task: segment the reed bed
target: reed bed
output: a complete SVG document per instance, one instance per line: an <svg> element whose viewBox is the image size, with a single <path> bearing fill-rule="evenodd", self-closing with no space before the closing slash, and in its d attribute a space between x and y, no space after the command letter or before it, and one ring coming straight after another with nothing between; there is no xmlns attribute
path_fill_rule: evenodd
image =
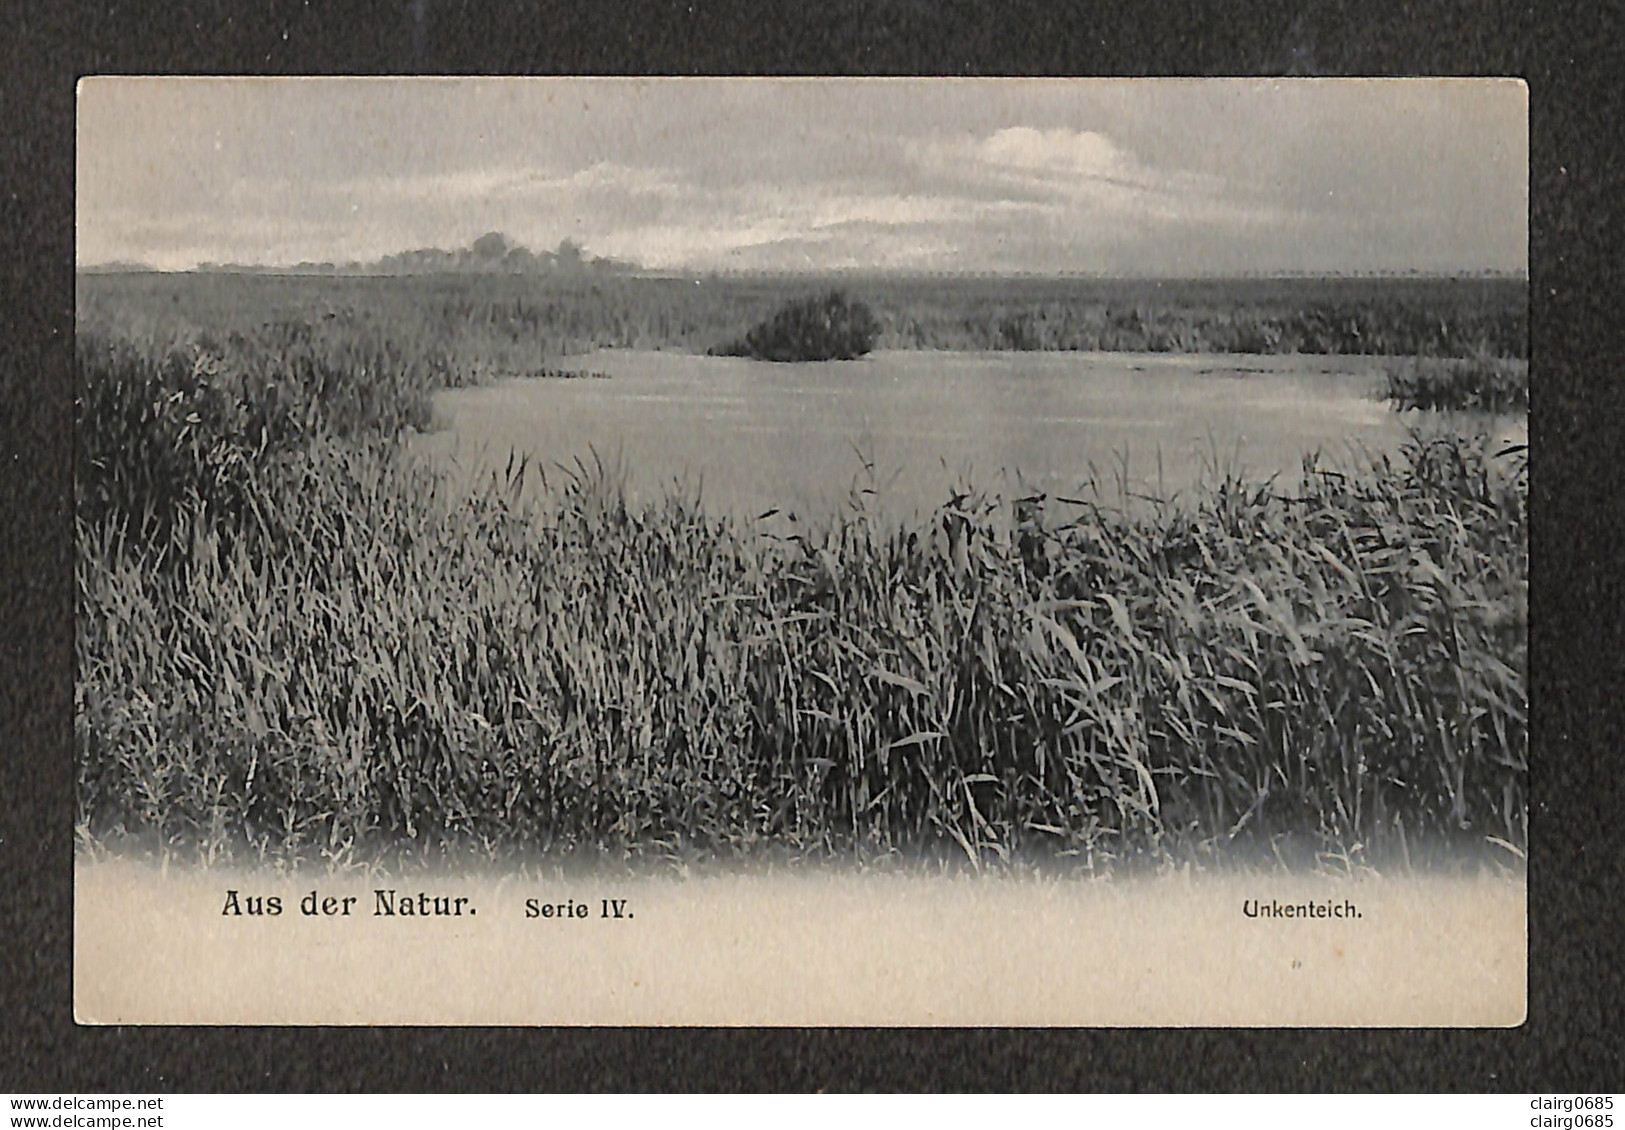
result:
<svg viewBox="0 0 1625 1130"><path fill-rule="evenodd" d="M1023 303L990 300L969 304L967 309L935 308L917 301L904 301L890 315L885 343L897 347L985 350L1186 353L1401 355L1464 357L1481 351L1496 356L1521 356L1525 331L1518 318L1469 310L1432 310L1401 303L1357 299L1340 302L1295 302L1286 307L1268 303L1216 302L1195 306L1143 298L1137 301L1080 301L1047 297Z"/></svg>
<svg viewBox="0 0 1625 1130"><path fill-rule="evenodd" d="M874 348L899 349L1277 353L1526 357L1527 282L1516 279L1276 279L1134 280L1075 278L955 278L847 275L838 284L874 311ZM455 384L527 373L555 364L558 356L606 347L705 351L736 339L806 292L806 278L753 276L700 278L442 275L383 277L309 277L211 273L80 276L80 320L138 313L163 326L183 325L213 333L255 332L263 321L311 321L330 334L361 324L385 335L411 357L441 357Z"/></svg>
<svg viewBox="0 0 1625 1130"><path fill-rule="evenodd" d="M1527 517L1524 479L1502 474L1480 437L1420 434L1400 458L1336 474L1310 462L1292 487L1221 477L1182 502L1109 497L997 499L959 490L926 521L899 526L854 504L824 524L773 525L711 514L680 493L633 507L614 468L587 464L536 492L524 462L472 490L411 459L397 436L426 420L427 393L446 376L434 364L275 327L249 339L145 345L84 334L79 353L75 734L81 843L214 861L377 865L412 858L683 860L929 858L977 867L1048 861L1280 858L1415 859L1491 843L1510 860L1527 847Z"/></svg>
<svg viewBox="0 0 1625 1130"><path fill-rule="evenodd" d="M1464 359L1414 358L1394 365L1387 371L1386 396L1398 409L1455 410L1495 413L1527 412L1529 406L1528 363L1523 360L1482 356Z"/></svg>

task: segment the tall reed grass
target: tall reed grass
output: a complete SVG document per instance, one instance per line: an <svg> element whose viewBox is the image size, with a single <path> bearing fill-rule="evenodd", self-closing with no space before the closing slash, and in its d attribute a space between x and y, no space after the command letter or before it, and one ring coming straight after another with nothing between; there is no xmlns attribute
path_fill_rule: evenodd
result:
<svg viewBox="0 0 1625 1130"><path fill-rule="evenodd" d="M1398 409L1459 410L1498 413L1527 412L1529 405L1528 362L1523 360L1482 356L1463 359L1414 358L1392 364L1386 375L1386 396Z"/></svg>
<svg viewBox="0 0 1625 1130"><path fill-rule="evenodd" d="M275 331L213 351L191 343L152 354L92 337L81 343L75 717L80 835L85 843L223 860L366 862L463 853L586 859L942 858L979 866L1028 860L1214 858L1289 851L1390 860L1491 842L1515 854L1527 845L1527 512L1521 481L1498 474L1481 440L1445 434L1343 475L1308 464L1292 489L1224 478L1182 503L1118 505L1105 494L1001 501L964 490L919 524L893 525L855 504L836 520L781 529L710 513L680 494L633 506L612 467L585 465L535 498L526 463L471 491L414 462L394 437L421 422L432 373L386 353L329 355L321 341Z"/></svg>

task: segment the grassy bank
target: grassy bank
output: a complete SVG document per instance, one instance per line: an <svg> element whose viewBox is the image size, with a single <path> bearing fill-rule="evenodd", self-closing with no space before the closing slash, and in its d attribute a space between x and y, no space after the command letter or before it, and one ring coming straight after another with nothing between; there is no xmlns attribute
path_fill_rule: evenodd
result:
<svg viewBox="0 0 1625 1130"><path fill-rule="evenodd" d="M371 861L472 852L496 858L940 857L984 864L1016 859L1202 858L1256 850L1391 859L1495 841L1525 847L1527 515L1520 479L1499 474L1480 440L1443 434L1350 476L1309 469L1291 489L1223 480L1181 505L1116 509L1101 498L998 501L960 493L915 527L889 525L857 505L834 521L777 535L674 496L633 508L613 473L593 466L522 507L524 466L470 494L408 458L396 439L444 375L432 365L270 335L160 347L84 335L79 354L76 742L81 841L221 861Z"/></svg>

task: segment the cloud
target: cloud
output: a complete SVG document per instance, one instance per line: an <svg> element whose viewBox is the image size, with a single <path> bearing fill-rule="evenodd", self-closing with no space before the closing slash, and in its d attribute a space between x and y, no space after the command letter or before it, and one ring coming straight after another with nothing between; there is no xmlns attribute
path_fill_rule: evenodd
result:
<svg viewBox="0 0 1625 1130"><path fill-rule="evenodd" d="M471 168L398 175L364 175L325 181L314 181L293 177L238 178L229 188L228 197L234 205L251 208L272 208L292 202L331 207L340 204L357 204L372 208L427 208L476 207L510 201L540 201L589 193L674 198L683 192L677 171L602 161L568 173L521 165Z"/></svg>
<svg viewBox="0 0 1625 1130"><path fill-rule="evenodd" d="M997 132L975 146L975 156L987 165L1000 168L1026 170L1046 175L1065 174L1088 177L1108 178L1121 177L1133 171L1134 161L1104 134L1090 131L1073 131L1061 128L1045 130L1026 127L1012 127Z"/></svg>
<svg viewBox="0 0 1625 1130"><path fill-rule="evenodd" d="M853 220L825 226L812 232L735 245L727 254L726 266L757 270L860 269L937 269L960 251L960 242L952 232L937 224L900 224Z"/></svg>
<svg viewBox="0 0 1625 1130"><path fill-rule="evenodd" d="M999 130L987 136L923 142L909 146L910 155L929 174L957 184L972 197L1048 202L1081 223L1117 223L1144 228L1175 223L1202 223L1243 228L1287 220L1287 212L1264 200L1250 197L1219 175L1151 166L1103 132L1062 128L1041 129L1019 126Z"/></svg>
<svg viewBox="0 0 1625 1130"><path fill-rule="evenodd" d="M117 260L142 261L162 269L185 270L204 262L291 263L303 260L334 260L369 257L372 248L388 237L367 224L340 225L293 210L274 211L250 209L223 214L216 210L188 209L157 213L130 207L100 209L90 217L81 216L76 227L76 261L86 264Z"/></svg>
<svg viewBox="0 0 1625 1130"><path fill-rule="evenodd" d="M992 187L1001 190L1022 186L1068 196L1090 183L1148 190L1161 188L1168 178L1155 173L1102 132L1010 127L983 137L964 137L913 142L905 147L907 154L931 176L948 178L966 186Z"/></svg>
<svg viewBox="0 0 1625 1130"><path fill-rule="evenodd" d="M705 191L684 192L654 223L626 223L585 233L589 246L604 253L634 259L654 267L704 266L859 266L869 254L874 266L933 266L929 256L949 257L965 244L968 231L978 225L1019 226L1056 219L1060 212L1051 204L1026 201L980 200L949 193L876 192L847 182L787 184L756 182Z"/></svg>
<svg viewBox="0 0 1625 1130"><path fill-rule="evenodd" d="M563 173L532 167L501 167L458 170L438 173L379 178L350 182L337 186L346 191L386 199L430 204L487 202L492 200L541 197L603 191L671 197L681 193L680 176L675 170L600 161L577 170Z"/></svg>

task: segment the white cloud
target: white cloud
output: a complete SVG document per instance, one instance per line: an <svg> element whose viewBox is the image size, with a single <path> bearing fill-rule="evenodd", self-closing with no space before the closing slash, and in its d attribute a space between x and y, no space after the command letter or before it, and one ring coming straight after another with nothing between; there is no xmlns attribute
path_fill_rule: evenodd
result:
<svg viewBox="0 0 1625 1130"><path fill-rule="evenodd" d="M930 175L960 184L971 195L1047 201L1079 223L1111 223L1153 227L1169 223L1200 223L1242 228L1287 219L1285 211L1244 197L1222 177L1213 174L1153 167L1103 132L1057 128L1010 127L983 137L917 143L908 148L911 158Z"/></svg>
<svg viewBox="0 0 1625 1130"><path fill-rule="evenodd" d="M1073 131L1062 128L1044 130L1027 127L1013 127L996 132L976 146L977 157L991 166L1031 170L1046 173L1067 173L1086 176L1121 176L1133 169L1133 158L1123 153L1109 137L1093 131Z"/></svg>
<svg viewBox="0 0 1625 1130"><path fill-rule="evenodd" d="M602 161L567 173L526 166L499 166L403 175L365 176L313 184L291 177L237 182L232 189L233 198L266 201L292 194L316 195L381 204L413 204L422 206L475 205L484 202L584 192L603 191L670 196L680 193L680 176L672 170Z"/></svg>
<svg viewBox="0 0 1625 1130"><path fill-rule="evenodd" d="M979 200L951 193L884 193L857 191L837 187L806 185L742 191L736 197L738 211L809 233L848 224L859 223L888 226L913 226L927 224L962 224L1003 215L1046 211L1046 205L1039 202Z"/></svg>
<svg viewBox="0 0 1625 1130"><path fill-rule="evenodd" d="M741 265L743 260L781 266L930 266L930 256L949 256L959 249L969 226L1014 224L1059 215L1055 206L1041 202L978 200L956 195L879 193L811 184L787 185L745 184L732 189L683 195L680 207L670 209L658 222L604 226L605 216L581 230L587 245L599 253L633 259L652 267Z"/></svg>

